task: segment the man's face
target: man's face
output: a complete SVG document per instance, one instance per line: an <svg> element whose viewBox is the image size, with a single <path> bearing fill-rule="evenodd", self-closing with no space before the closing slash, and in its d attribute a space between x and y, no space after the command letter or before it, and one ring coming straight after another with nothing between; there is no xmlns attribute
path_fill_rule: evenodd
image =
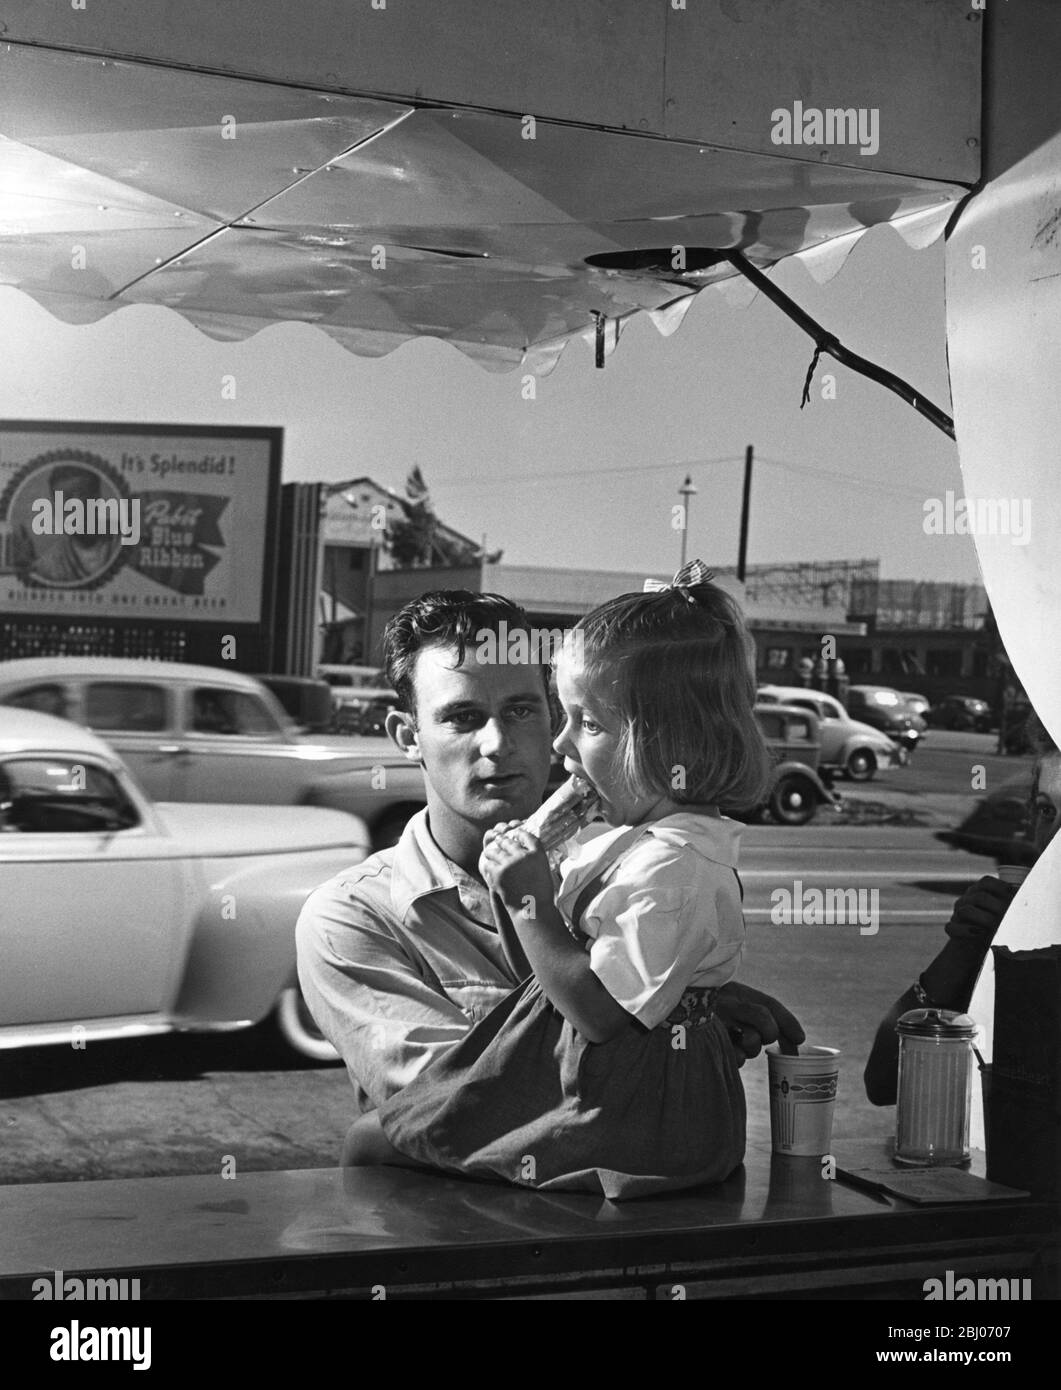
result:
<svg viewBox="0 0 1061 1390"><path fill-rule="evenodd" d="M500 821L525 818L540 804L549 770L551 736L549 711L543 678L539 667L507 663L480 663L472 646L467 647L464 662L454 670L457 648L442 645L424 647L417 655L414 673L416 701L416 748L420 754L427 783L429 813L435 826L454 817L486 830Z"/></svg>
<svg viewBox="0 0 1061 1390"><path fill-rule="evenodd" d="M1032 835L1037 851L1041 853L1057 831L1061 820L1061 754L1054 754L1043 758L1039 767L1037 792L1032 805Z"/></svg>

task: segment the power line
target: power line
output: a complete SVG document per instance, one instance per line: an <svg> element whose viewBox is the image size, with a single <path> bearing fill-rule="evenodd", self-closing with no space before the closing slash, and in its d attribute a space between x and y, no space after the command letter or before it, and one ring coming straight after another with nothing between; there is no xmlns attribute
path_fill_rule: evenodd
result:
<svg viewBox="0 0 1061 1390"><path fill-rule="evenodd" d="M654 464L642 464L625 466L609 465L593 468L582 467L528 474L510 478L501 476L485 477L478 475L440 481L430 484L433 491L447 488L534 485L546 480L564 478L582 478L596 476L627 476L663 472L679 473L693 469L721 464L743 462L743 454ZM892 495L924 498L925 489L856 477L838 470L757 455L757 461L797 474L807 474L861 489L887 493Z"/></svg>
<svg viewBox="0 0 1061 1390"><path fill-rule="evenodd" d="M892 484L855 477L849 474L808 464L797 464L790 461L780 460L756 454L757 461L792 472L809 474L836 482L845 483L851 486L896 494L921 498L925 497L925 489L899 484Z"/></svg>
<svg viewBox="0 0 1061 1390"><path fill-rule="evenodd" d="M580 467L522 475L511 479L498 476L487 478L479 475L431 483L432 490L458 486L509 485L513 483L526 483L535 484L539 481L552 478L639 474L661 471L680 472L689 468L742 461L744 455L732 455L708 459L700 459L687 462L671 462L659 464L643 464L626 466L608 465L598 468L588 468Z"/></svg>

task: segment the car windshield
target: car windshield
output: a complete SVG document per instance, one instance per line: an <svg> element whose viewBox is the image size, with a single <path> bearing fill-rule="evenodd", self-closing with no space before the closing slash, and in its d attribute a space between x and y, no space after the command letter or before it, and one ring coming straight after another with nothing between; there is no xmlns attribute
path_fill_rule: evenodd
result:
<svg viewBox="0 0 1061 1390"><path fill-rule="evenodd" d="M45 758L12 758L0 765L0 830L27 833L87 833L130 828L139 822L137 811L115 779L107 770L86 762L65 757Z"/></svg>

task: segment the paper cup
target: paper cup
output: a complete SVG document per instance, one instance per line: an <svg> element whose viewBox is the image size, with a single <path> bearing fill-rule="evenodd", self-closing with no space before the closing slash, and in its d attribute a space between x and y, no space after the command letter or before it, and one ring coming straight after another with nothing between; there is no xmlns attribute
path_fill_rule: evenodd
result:
<svg viewBox="0 0 1061 1390"><path fill-rule="evenodd" d="M784 1055L774 1043L767 1048L771 1127L773 1151L780 1154L820 1157L830 1151L838 1076L840 1053L837 1049L805 1044L800 1046L798 1056Z"/></svg>
<svg viewBox="0 0 1061 1390"><path fill-rule="evenodd" d="M1025 865L999 864L997 870L997 876L1001 881L1011 885L1021 885L1030 873L1030 867Z"/></svg>

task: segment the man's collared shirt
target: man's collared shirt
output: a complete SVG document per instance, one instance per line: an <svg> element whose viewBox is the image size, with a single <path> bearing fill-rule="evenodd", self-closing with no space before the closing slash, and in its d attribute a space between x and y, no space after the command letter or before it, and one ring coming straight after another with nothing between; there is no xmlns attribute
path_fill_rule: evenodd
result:
<svg viewBox="0 0 1061 1390"><path fill-rule="evenodd" d="M344 1059L362 1111L373 1109L403 1087L456 1043L520 981L513 976L492 918L487 887L447 858L430 835L426 808L409 820L398 846L374 855L321 886L307 899L296 928L299 977L304 997L319 1026Z"/></svg>

